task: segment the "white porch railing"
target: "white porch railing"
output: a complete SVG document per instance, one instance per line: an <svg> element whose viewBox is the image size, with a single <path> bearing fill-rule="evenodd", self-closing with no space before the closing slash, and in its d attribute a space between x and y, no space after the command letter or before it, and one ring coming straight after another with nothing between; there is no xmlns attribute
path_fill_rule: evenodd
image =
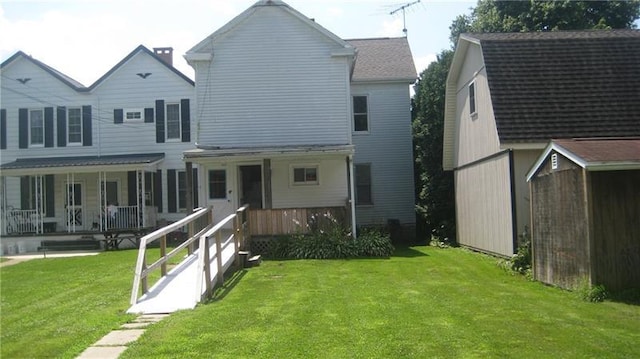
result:
<svg viewBox="0 0 640 359"><path fill-rule="evenodd" d="M5 230L7 235L17 234L34 233L39 234L43 232L42 222L43 216L36 210L26 210L8 209L5 213Z"/></svg>

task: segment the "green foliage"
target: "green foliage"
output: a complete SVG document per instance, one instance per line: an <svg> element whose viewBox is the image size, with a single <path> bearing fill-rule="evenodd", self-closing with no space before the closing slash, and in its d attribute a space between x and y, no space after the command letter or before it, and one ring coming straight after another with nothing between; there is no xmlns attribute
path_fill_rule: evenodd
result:
<svg viewBox="0 0 640 359"><path fill-rule="evenodd" d="M428 235L439 241L450 243L455 242L455 202L453 180L453 173L443 171L442 164L446 80L453 55L452 51L446 50L437 56L437 61L430 64L428 68L421 73L418 81L415 86L412 114L413 139L415 159L416 193L417 202L416 209L428 228Z"/></svg>
<svg viewBox="0 0 640 359"><path fill-rule="evenodd" d="M526 226L524 232L519 237L519 241L518 246L517 253L513 255L510 261L512 270L521 274L528 274L530 275L532 263L531 246L531 240L528 228Z"/></svg>
<svg viewBox="0 0 640 359"><path fill-rule="evenodd" d="M603 285L591 285L588 279L584 278L579 284L575 292L577 293L578 297L584 301L589 302L595 303L604 301L608 297L608 293Z"/></svg>
<svg viewBox="0 0 640 359"><path fill-rule="evenodd" d="M394 247L391 242L389 235L378 230L374 229L364 229L358 236L358 237L355 241L355 248L358 256L363 257L390 257L394 251Z"/></svg>

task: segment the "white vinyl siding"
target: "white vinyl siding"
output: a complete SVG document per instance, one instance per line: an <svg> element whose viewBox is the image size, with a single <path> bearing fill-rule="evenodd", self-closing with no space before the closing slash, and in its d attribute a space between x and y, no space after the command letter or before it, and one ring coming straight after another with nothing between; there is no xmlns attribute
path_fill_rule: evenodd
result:
<svg viewBox="0 0 640 359"><path fill-rule="evenodd" d="M29 110L29 137L30 145L40 147L44 145L44 112L40 108L35 110Z"/></svg>
<svg viewBox="0 0 640 359"><path fill-rule="evenodd" d="M82 112L81 108L69 108L67 115L67 124L68 144L82 144Z"/></svg>
<svg viewBox="0 0 640 359"><path fill-rule="evenodd" d="M310 144L346 144L350 142L351 123L349 81L349 61L344 57L335 57L330 53L342 49L339 45L292 16L274 6L260 8L260 16L251 17L215 42L215 55L212 62L198 62L196 67L198 134L196 142L205 145L228 146L276 146ZM272 24L278 24L276 32Z"/></svg>

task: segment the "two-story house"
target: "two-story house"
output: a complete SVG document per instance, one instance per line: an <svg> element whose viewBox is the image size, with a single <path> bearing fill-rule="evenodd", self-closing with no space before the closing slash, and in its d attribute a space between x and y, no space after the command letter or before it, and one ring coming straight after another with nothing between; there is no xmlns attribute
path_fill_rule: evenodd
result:
<svg viewBox="0 0 640 359"><path fill-rule="evenodd" d="M195 149L185 152L185 161L200 165L201 203L213 206L217 217L226 215L243 203L251 204L252 222L270 232L288 229L292 223L300 221L298 209L314 209L314 214L343 213L347 221L359 225L386 225L390 219L410 228L415 224L411 141L409 84L417 78L407 40L403 38L344 40L281 1L259 1L188 51L185 57L195 70L196 82ZM253 234L268 234L257 229Z"/></svg>
<svg viewBox="0 0 640 359"><path fill-rule="evenodd" d="M530 225L530 195L525 176L551 139L639 137L640 131L640 30L602 30L598 31L563 31L553 32L464 34L460 36L447 80L443 159L443 169L455 171L457 241L462 245L503 256L511 256L517 249L518 236Z"/></svg>
<svg viewBox="0 0 640 359"><path fill-rule="evenodd" d="M15 234L53 232L76 233L122 227L134 228L155 226L158 218L174 220L183 216L179 211L186 208L186 180L182 152L192 147L191 127L194 82L172 67L172 48L149 49L139 46L88 88L45 64L20 51L2 63L0 142L2 153L0 172L0 193L3 217L2 232L4 236ZM105 210L109 205L113 210L111 214Z"/></svg>

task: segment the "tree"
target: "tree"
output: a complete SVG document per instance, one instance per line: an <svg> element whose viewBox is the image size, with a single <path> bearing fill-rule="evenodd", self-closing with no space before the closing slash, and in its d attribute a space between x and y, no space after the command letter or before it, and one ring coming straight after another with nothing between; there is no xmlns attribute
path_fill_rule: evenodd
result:
<svg viewBox="0 0 640 359"><path fill-rule="evenodd" d="M440 240L451 241L455 239L455 219L453 173L442 171L442 156L444 113L446 80L453 55L453 50L444 50L430 66L422 72L416 85L412 111L414 138L416 196L417 200L417 211L423 222L418 226L429 229L428 234ZM634 21L640 17L640 0L620 1L576 1L570 0L542 1L538 0L518 1L479 0L470 15L459 15L450 26L450 39L454 50L459 34L466 32L508 32L598 29L635 28Z"/></svg>

